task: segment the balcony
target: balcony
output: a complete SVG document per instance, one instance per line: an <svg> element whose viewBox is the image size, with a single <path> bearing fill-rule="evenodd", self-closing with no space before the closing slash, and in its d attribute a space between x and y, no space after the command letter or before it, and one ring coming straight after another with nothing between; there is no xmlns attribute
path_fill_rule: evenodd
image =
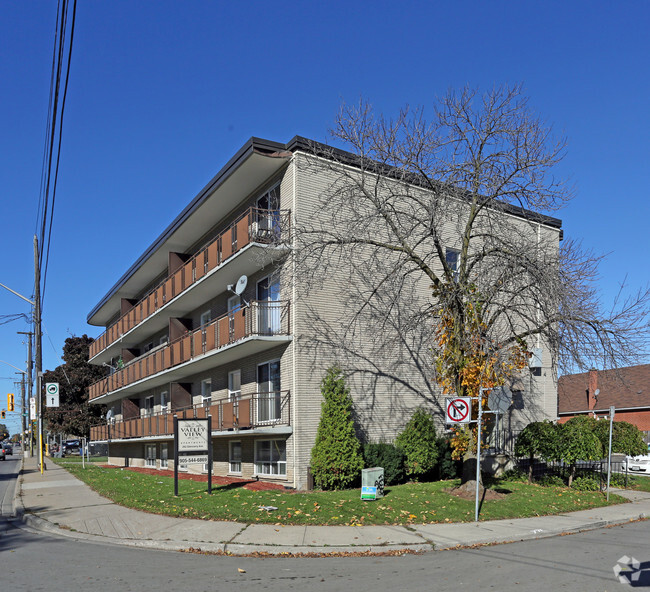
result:
<svg viewBox="0 0 650 592"><path fill-rule="evenodd" d="M179 338L130 362L106 377L89 386L89 397L90 401L119 390L136 390L127 388L149 378L149 386L153 387L173 379L178 379L203 370L203 365L198 365L199 360L206 360L206 368L216 365L213 356L219 352L250 341L258 341L258 348L274 347L277 343L277 337L290 336L290 302L282 302L254 301L244 308L228 313L193 331L188 332ZM240 357L254 353L243 348ZM230 360L225 358L217 363L225 363ZM189 362L198 362L189 366ZM175 367L179 372L172 372Z"/></svg>
<svg viewBox="0 0 650 592"><path fill-rule="evenodd" d="M195 254L178 269L168 276L146 294L128 311L106 329L90 346L90 359L93 359L161 309L171 303L247 247L254 245L278 245L287 234L290 223L290 213L285 210L263 210L256 208L249 208L211 242Z"/></svg>
<svg viewBox="0 0 650 592"><path fill-rule="evenodd" d="M290 391L279 391L267 393L258 393L243 396L235 400L221 399L208 406L196 405L141 417L132 418L90 427L90 441L108 441L167 436L173 437L173 419L175 415L180 419L206 418L208 415L212 416L212 431L224 431L274 427L290 425Z"/></svg>

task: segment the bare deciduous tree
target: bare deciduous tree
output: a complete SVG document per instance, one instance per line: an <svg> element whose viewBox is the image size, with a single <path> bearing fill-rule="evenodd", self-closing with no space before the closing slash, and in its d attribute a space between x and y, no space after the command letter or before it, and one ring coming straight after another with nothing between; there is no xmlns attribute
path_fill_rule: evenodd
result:
<svg viewBox="0 0 650 592"><path fill-rule="evenodd" d="M332 132L334 143L344 145L349 152L314 144L301 173L315 173L330 179L320 197L320 214L309 220L297 219L293 246L296 286L305 293L320 289L336 268L349 270L350 280L338 293L340 317L335 320L314 308L311 312L316 335L309 342L315 353L330 350L344 371L365 373L371 380L386 377L432 401L438 401L433 361L440 353L436 334L441 309L453 319L453 339L457 356L449 362L452 373L460 377L474 329L468 329L468 306L472 307L480 325L478 332L487 354L507 359L513 347L531 348L540 345L550 352L554 367L561 372L598 366L610 367L635 363L647 352L650 311L650 292L647 288L606 311L600 303L596 286L599 258L572 240L561 240L560 221L550 216L572 199L572 189L554 175L567 147L564 139L554 139L551 129L531 112L519 86L499 88L482 95L471 89L448 93L435 104L432 119L426 120L423 109L403 109L394 120L375 115L367 103L341 109ZM450 391L458 395L468 394L459 377ZM415 370L422 379L417 386L407 379Z"/></svg>

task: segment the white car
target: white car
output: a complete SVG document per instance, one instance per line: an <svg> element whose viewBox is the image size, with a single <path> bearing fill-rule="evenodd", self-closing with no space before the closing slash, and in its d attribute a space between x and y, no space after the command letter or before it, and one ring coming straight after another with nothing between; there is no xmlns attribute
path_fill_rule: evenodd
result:
<svg viewBox="0 0 650 592"><path fill-rule="evenodd" d="M650 473L650 455L640 455L636 456L627 456L626 459L627 467L629 471L642 472Z"/></svg>

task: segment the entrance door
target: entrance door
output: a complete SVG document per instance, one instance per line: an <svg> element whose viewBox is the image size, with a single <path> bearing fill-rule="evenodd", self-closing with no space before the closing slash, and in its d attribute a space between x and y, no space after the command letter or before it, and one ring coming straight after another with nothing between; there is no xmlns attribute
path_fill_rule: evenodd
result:
<svg viewBox="0 0 650 592"><path fill-rule="evenodd" d="M269 422L281 419L281 405L280 360L275 360L258 365L258 397L257 416L258 422Z"/></svg>

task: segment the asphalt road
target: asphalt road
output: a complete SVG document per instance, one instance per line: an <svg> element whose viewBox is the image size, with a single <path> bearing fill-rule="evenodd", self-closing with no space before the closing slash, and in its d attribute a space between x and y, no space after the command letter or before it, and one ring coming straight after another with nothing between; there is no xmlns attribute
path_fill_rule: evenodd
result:
<svg viewBox="0 0 650 592"><path fill-rule="evenodd" d="M650 521L567 536L488 547L392 557L324 558L309 559L220 557L138 549L122 546L98 544L50 536L11 526L0 535L0 580L6 590L35 592L40 591L101 590L142 592L248 590L286 591L291 590L359 592L389 590L407 591L496 590L503 592L515 591L564 590L593 592L630 589L620 583L614 569L621 557L637 558L640 564L636 571L622 564L619 576L629 580L635 572L633 586L650 587Z"/></svg>
<svg viewBox="0 0 650 592"><path fill-rule="evenodd" d="M9 516L12 512L12 504L14 495L16 480L20 467L21 453L21 448L17 448L18 452L12 455L6 456L6 461L0 461L0 516Z"/></svg>

